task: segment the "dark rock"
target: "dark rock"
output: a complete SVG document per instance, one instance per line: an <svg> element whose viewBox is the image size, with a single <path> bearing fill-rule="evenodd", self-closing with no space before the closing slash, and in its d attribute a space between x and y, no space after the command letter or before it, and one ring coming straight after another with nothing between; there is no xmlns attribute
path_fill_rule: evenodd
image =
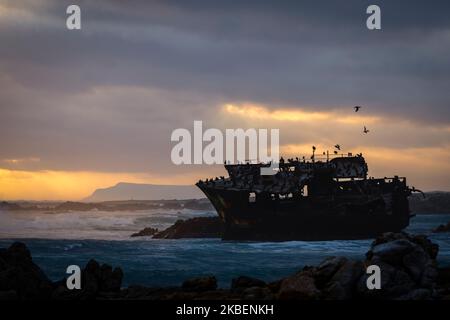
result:
<svg viewBox="0 0 450 320"><path fill-rule="evenodd" d="M397 239L389 242L378 244L371 249L373 256L380 260L388 263L394 265L401 265L404 256L414 250L414 245L409 241L405 239Z"/></svg>
<svg viewBox="0 0 450 320"><path fill-rule="evenodd" d="M79 299L81 300L96 299L107 296L117 295L120 290L123 276L123 272L121 268L113 268L106 264L101 265L95 260L91 259L84 268L81 273L81 289L75 289L71 290L67 289L65 280L61 280L56 287L51 298L60 300L71 299Z"/></svg>
<svg viewBox="0 0 450 320"><path fill-rule="evenodd" d="M155 228L147 227L143 229L136 233L134 233L129 237L135 237L148 236L152 236L159 232L157 228Z"/></svg>
<svg viewBox="0 0 450 320"><path fill-rule="evenodd" d="M366 285L367 275L364 275L359 282L357 289L358 295L369 297L376 297L386 299L422 299L425 297L429 297L434 293L438 275L435 260L439 247L423 235L411 236L404 233L386 233L377 238L372 244L371 249L366 255L368 258L367 264L374 264L379 266L381 270L381 290L368 290Z"/></svg>
<svg viewBox="0 0 450 320"><path fill-rule="evenodd" d="M431 259L436 259L438 253L439 247L437 244L435 244L424 235L419 235L411 236L405 233L396 233L388 232L390 233L385 233L381 235L374 240L371 245L371 250L368 251L366 255L369 260L372 258L374 248L382 244L395 242L397 240L405 240L411 242L420 246L427 252ZM397 250L402 248L398 248L398 243L396 244ZM386 250L386 246L381 248Z"/></svg>
<svg viewBox="0 0 450 320"><path fill-rule="evenodd" d="M422 272L421 279L420 277L419 285L424 288L433 289L436 287L438 279L439 274L436 265L435 261L432 261L427 264Z"/></svg>
<svg viewBox="0 0 450 320"><path fill-rule="evenodd" d="M266 283L263 281L258 279L245 276L240 276L240 277L232 279L231 290L236 291L240 291L247 288L254 287L265 287Z"/></svg>
<svg viewBox="0 0 450 320"><path fill-rule="evenodd" d="M422 247L415 245L412 251L404 255L402 261L403 266L404 266L415 282L420 281L423 272L426 266L431 260L428 254L424 251Z"/></svg>
<svg viewBox="0 0 450 320"><path fill-rule="evenodd" d="M7 291L6 296L12 296L12 291L14 291L19 299L46 299L50 297L52 289L52 284L39 267L33 262L29 251L25 244L18 242L14 242L8 249L0 251L0 291Z"/></svg>
<svg viewBox="0 0 450 320"><path fill-rule="evenodd" d="M438 268L438 283L442 285L443 286L450 287L450 267L445 267L443 268Z"/></svg>
<svg viewBox="0 0 450 320"><path fill-rule="evenodd" d="M450 222L448 222L448 223L444 225L444 224L439 225L438 227L431 231L434 233L449 232L450 232Z"/></svg>
<svg viewBox="0 0 450 320"><path fill-rule="evenodd" d="M224 225L222 221L219 217L196 217L185 221L183 220L177 220L175 224L166 229L155 234L153 238L171 239L188 238L213 238L222 237L224 229Z"/></svg>
<svg viewBox="0 0 450 320"><path fill-rule="evenodd" d="M120 268L113 268L106 264L100 265L96 260L90 260L82 271L82 290L67 290L65 279L52 284L33 262L30 253L24 244L15 243L8 249L0 249L0 300L29 299L44 299L48 298L72 300L99 299L111 300L118 299L149 300L213 300L244 299L248 300L287 299L309 300L324 299L330 300L365 299L417 300L440 299L450 299L450 268L437 268L436 257L439 247L423 236L412 236L402 233L390 233L378 237L372 244L365 261L354 261L339 256L326 259L316 267L307 266L295 274L268 284L258 279L242 276L232 280L231 289L217 289L217 279L212 276L189 279L183 283L181 287L151 288L139 286L131 286L125 289L121 288L123 273ZM365 271L367 265L377 264L381 270L381 290L369 290L366 284L368 276Z"/></svg>
<svg viewBox="0 0 450 320"><path fill-rule="evenodd" d="M272 300L275 298L273 294L269 288L265 287L257 286L253 286L255 287L250 287L245 289L242 293L242 297L241 298L245 300Z"/></svg>
<svg viewBox="0 0 450 320"><path fill-rule="evenodd" d="M338 300L342 300L351 299L353 295L354 290L359 279L363 275L364 271L364 264L360 261L346 261L333 276L330 281L328 287L324 290L324 294L327 299Z"/></svg>
<svg viewBox="0 0 450 320"><path fill-rule="evenodd" d="M411 237L410 236L411 241L419 245L426 251L432 260L436 259L439 251L439 246L430 240L424 235L416 235Z"/></svg>
<svg viewBox="0 0 450 320"><path fill-rule="evenodd" d="M364 298L387 299L394 299L406 294L416 288L417 284L413 280L406 272L385 262L380 262L377 264L381 270L381 290L369 290L367 287L368 274L364 273L358 282L356 289L356 295Z"/></svg>
<svg viewBox="0 0 450 320"><path fill-rule="evenodd" d="M419 288L411 291L404 295L397 298L396 300L431 300L432 298L432 291L428 289Z"/></svg>
<svg viewBox="0 0 450 320"><path fill-rule="evenodd" d="M317 300L320 296L320 290L316 287L314 278L312 272L309 270L300 272L287 278L282 281L278 295L279 300L280 299L311 300Z"/></svg>
<svg viewBox="0 0 450 320"><path fill-rule="evenodd" d="M7 291L0 291L0 301L17 300L20 298L15 290L9 290Z"/></svg>
<svg viewBox="0 0 450 320"><path fill-rule="evenodd" d="M320 289L322 287L327 283L328 283L332 276L347 262L347 258L343 257L329 257L322 262L316 269L314 273L314 277L317 285Z"/></svg>
<svg viewBox="0 0 450 320"><path fill-rule="evenodd" d="M205 277L201 277L197 278L189 279L183 282L182 287L183 290L188 291L204 291L215 290L217 287L217 281L215 277L213 276L209 276Z"/></svg>
<svg viewBox="0 0 450 320"><path fill-rule="evenodd" d="M281 285L284 279L281 279L276 281L268 283L267 286L273 294L274 293L278 293L281 287Z"/></svg>

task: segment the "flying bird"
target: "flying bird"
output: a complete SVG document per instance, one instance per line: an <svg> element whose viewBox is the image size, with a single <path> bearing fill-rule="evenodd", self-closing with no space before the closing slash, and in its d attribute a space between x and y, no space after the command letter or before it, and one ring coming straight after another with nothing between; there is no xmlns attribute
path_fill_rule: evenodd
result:
<svg viewBox="0 0 450 320"><path fill-rule="evenodd" d="M364 128L363 132L366 134L371 130L369 130L367 129L365 125Z"/></svg>
<svg viewBox="0 0 450 320"><path fill-rule="evenodd" d="M354 108L356 113L357 111L358 113L359 109L363 108L360 106L355 106Z"/></svg>
<svg viewBox="0 0 450 320"><path fill-rule="evenodd" d="M338 154L339 153L335 150L334 149L334 154Z"/></svg>
<svg viewBox="0 0 450 320"><path fill-rule="evenodd" d="M334 147L338 150L340 150L340 145L338 144L337 143Z"/></svg>

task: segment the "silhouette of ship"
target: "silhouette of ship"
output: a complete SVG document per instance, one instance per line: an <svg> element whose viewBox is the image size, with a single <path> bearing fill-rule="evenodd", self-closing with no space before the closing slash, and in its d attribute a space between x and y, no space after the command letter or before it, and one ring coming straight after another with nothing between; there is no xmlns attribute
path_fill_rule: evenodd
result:
<svg viewBox="0 0 450 320"><path fill-rule="evenodd" d="M262 163L224 164L229 176L201 181L196 184L211 202L225 225L224 240L260 240L273 241L306 240L362 239L374 237L383 232L398 232L409 225L410 215L408 196L416 189L407 187L406 177L380 178L368 178L368 166L362 154L354 156L350 154L330 158L327 151L327 157L321 160L311 156L312 160L298 159L280 159L279 168L275 175L260 175L260 169L271 165Z"/></svg>

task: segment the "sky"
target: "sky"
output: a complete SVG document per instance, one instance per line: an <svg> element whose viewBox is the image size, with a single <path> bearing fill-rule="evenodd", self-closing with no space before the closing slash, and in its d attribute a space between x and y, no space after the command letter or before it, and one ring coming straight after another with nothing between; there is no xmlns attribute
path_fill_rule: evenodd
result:
<svg viewBox="0 0 450 320"><path fill-rule="evenodd" d="M169 157L174 143L170 141L171 132L178 128L193 129L193 120L202 120L204 128L280 128L281 153L287 157L309 155L314 144L320 153L340 143L343 152L363 153L368 163L370 176L407 176L409 184L424 190L450 190L450 2L446 1L295 1L236 0L218 1L128 1L0 0L0 199L75 200L86 197L97 188L110 186L122 181L161 184L193 184L199 179L225 174L222 166L190 165L175 166ZM66 7L75 3L81 7L81 30L67 30L66 25ZM371 3L381 7L381 30L368 30L366 9ZM356 115L351 108L356 105L364 106ZM364 125L370 130L369 134L362 134Z"/></svg>

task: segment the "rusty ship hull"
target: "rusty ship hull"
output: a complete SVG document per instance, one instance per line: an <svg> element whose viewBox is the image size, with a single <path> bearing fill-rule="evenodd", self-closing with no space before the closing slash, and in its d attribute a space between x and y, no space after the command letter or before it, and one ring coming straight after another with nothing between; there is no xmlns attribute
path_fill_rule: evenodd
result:
<svg viewBox="0 0 450 320"><path fill-rule="evenodd" d="M384 232L399 232L409 225L410 213L408 200L411 190L406 183L406 178L367 178L367 165L362 157L353 157L340 160L321 163L290 163L281 168L280 173L272 177L262 177L257 173L261 165L245 165L225 166L231 177L205 181L198 181L197 185L211 202L225 225L224 240L247 240L268 241L361 239L372 238Z"/></svg>
<svg viewBox="0 0 450 320"><path fill-rule="evenodd" d="M311 197L303 199L287 199L275 200L271 199L252 203L247 202L248 193L206 188L201 188L210 201L225 224L224 240L256 240L277 241L300 240L310 241L318 240L357 239L373 238L384 232L399 232L409 225L410 212L406 194L399 192L390 192L374 197L347 196L337 197L329 196Z"/></svg>

